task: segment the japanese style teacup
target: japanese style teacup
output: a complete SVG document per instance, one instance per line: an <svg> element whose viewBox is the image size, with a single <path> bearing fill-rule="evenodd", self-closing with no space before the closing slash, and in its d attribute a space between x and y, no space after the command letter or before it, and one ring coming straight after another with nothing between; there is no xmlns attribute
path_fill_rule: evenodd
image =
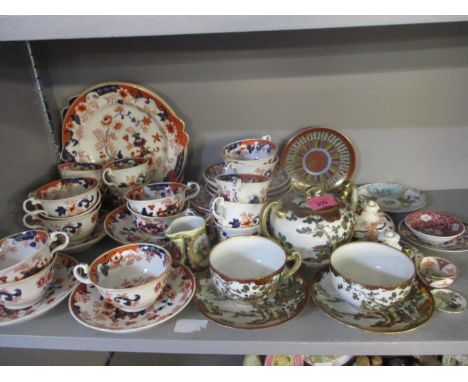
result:
<svg viewBox="0 0 468 382"><path fill-rule="evenodd" d="M297 251L288 256L282 247L274 241L258 236L244 236L229 239L217 244L212 250L209 257L211 277L216 290L222 295L235 300L243 300L262 299L273 295L277 290L281 282L292 276L301 266L301 256ZM286 262L290 260L294 260L294 264L291 269L286 270Z"/></svg>
<svg viewBox="0 0 468 382"><path fill-rule="evenodd" d="M271 137L267 135L259 139L244 139L230 143L223 148L222 155L225 162L229 162L233 161L246 164L246 163L255 164L265 164L273 162L276 156L278 149L277 145L271 141Z"/></svg>
<svg viewBox="0 0 468 382"><path fill-rule="evenodd" d="M124 158L111 161L105 164L103 168L102 179L107 186L118 187L120 188L134 186L147 182L148 174L148 158Z"/></svg>
<svg viewBox="0 0 468 382"><path fill-rule="evenodd" d="M238 203L225 201L223 197L216 197L211 203L211 211L216 221L223 226L234 228L244 228L259 225L259 215L265 203Z"/></svg>
<svg viewBox="0 0 468 382"><path fill-rule="evenodd" d="M159 217L171 216L182 212L186 201L196 197L200 191L200 187L198 183L194 182L189 182L186 184L174 182L164 182L160 183L154 183L135 187L128 191L125 196L129 206L132 210L144 216Z"/></svg>
<svg viewBox="0 0 468 382"><path fill-rule="evenodd" d="M270 178L278 162L276 157L273 161L265 164L249 162L239 162L235 161L227 162L224 166L224 170L225 174L245 174L260 175L265 176Z"/></svg>
<svg viewBox="0 0 468 382"><path fill-rule="evenodd" d="M69 240L67 235L63 232L55 232L49 233L43 230L37 229L16 233L0 240L0 286L5 283L16 282L36 273L48 265L56 252L61 250L67 247Z"/></svg>
<svg viewBox="0 0 468 382"><path fill-rule="evenodd" d="M7 283L0 284L0 305L2 305L8 309L23 309L31 306L40 301L46 293L49 286L53 279L54 271L54 264L58 255L53 255L52 259L48 262L46 266L35 272L20 280Z"/></svg>
<svg viewBox="0 0 468 382"><path fill-rule="evenodd" d="M36 189L33 193L23 204L23 208L26 213L42 213L51 217L69 217L78 215L87 211L97 203L99 190L97 180L93 178L71 178L52 181ZM28 203L30 203L35 207L32 209L28 209Z"/></svg>
<svg viewBox="0 0 468 382"><path fill-rule="evenodd" d="M84 263L78 264L73 271L75 277L81 282L87 284L93 284L106 302L126 312L136 312L148 308L159 297L165 286L172 259L168 251L158 246L151 244L128 244L107 251L94 260L89 266ZM85 273L81 275L80 271Z"/></svg>
<svg viewBox="0 0 468 382"><path fill-rule="evenodd" d="M333 252L330 259L330 267L332 282L340 297L352 305L364 310L374 310L388 307L404 300L411 290L415 275L415 267L410 258L400 251L387 245L379 243L361 241L342 245Z"/></svg>
<svg viewBox="0 0 468 382"><path fill-rule="evenodd" d="M217 184L217 189L218 195L222 197L227 201L245 203L264 203L268 201L267 193L271 179L265 176L246 174L230 174L226 175L220 175L216 176L215 180Z"/></svg>

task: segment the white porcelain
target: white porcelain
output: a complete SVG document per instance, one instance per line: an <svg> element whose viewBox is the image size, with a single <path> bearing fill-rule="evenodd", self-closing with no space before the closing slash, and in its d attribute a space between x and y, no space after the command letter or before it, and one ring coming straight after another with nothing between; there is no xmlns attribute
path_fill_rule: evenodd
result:
<svg viewBox="0 0 468 382"><path fill-rule="evenodd" d="M287 256L284 250L278 244L271 240L258 236L245 236L232 238L221 242L212 249L209 260L212 281L218 293L229 298L241 300L261 299L271 296L277 289L280 281L288 279L300 268L301 260L300 256L297 252ZM287 260L294 260L294 265L290 270L285 269Z"/></svg>
<svg viewBox="0 0 468 382"><path fill-rule="evenodd" d="M362 210L356 212L355 217L354 238L361 240L372 241L377 241L380 234L381 234L389 230L395 231L395 226L390 217L380 210L379 206L374 200L365 200L362 204Z"/></svg>
<svg viewBox="0 0 468 382"><path fill-rule="evenodd" d="M245 174L260 175L264 176L271 177L278 162L278 159L273 159L273 161L269 163L241 162L233 161L225 163L224 170L224 174Z"/></svg>
<svg viewBox="0 0 468 382"><path fill-rule="evenodd" d="M87 211L97 202L99 192L97 180L92 178L73 178L67 179L55 180L40 187L34 191L32 195L23 204L23 209L26 213L37 212L41 212L46 215L52 217L69 217L78 215ZM27 207L30 202L34 207L32 210Z"/></svg>
<svg viewBox="0 0 468 382"><path fill-rule="evenodd" d="M82 263L74 267L74 275L81 283L94 285L106 301L114 306L127 312L135 312L145 309L153 303L163 291L172 259L170 253L166 250L153 244L129 244L112 249L102 254L89 265ZM80 275L80 271L85 272L84 276Z"/></svg>
<svg viewBox="0 0 468 382"><path fill-rule="evenodd" d="M59 171L60 176L62 179L77 178L81 178L86 177L95 179L100 183L102 179L102 165L95 163L86 163L68 162L66 163L62 163L57 166Z"/></svg>
<svg viewBox="0 0 468 382"><path fill-rule="evenodd" d="M34 229L44 229L52 231L61 231L66 233L69 238L70 244L80 242L87 239L93 231L97 223L101 206L101 202L96 203L90 210L82 214L76 216L65 218L55 218L53 219L45 217L41 214L35 213L30 213L23 216L23 223L26 227Z"/></svg>
<svg viewBox="0 0 468 382"><path fill-rule="evenodd" d="M146 183L148 178L148 159L144 158L124 158L111 161L107 163L103 166L102 179L107 186L118 187L128 187Z"/></svg>
<svg viewBox="0 0 468 382"><path fill-rule="evenodd" d="M233 228L241 228L254 226L259 224L260 213L265 203L237 203L225 201L223 197L216 197L211 204L211 211L216 221L222 225Z"/></svg>
<svg viewBox="0 0 468 382"><path fill-rule="evenodd" d="M333 283L339 295L347 302L362 309L371 310L381 308L386 308L403 300L410 292L415 275L415 267L413 262L403 253L385 244L361 241L342 245L333 252L330 259L330 269Z"/></svg>
<svg viewBox="0 0 468 382"><path fill-rule="evenodd" d="M268 199L267 192L268 194L268 188L271 182L271 178L265 176L246 174L230 174L226 175L220 175L215 178L217 185L217 191L218 195L223 197L227 201L245 203L265 203Z"/></svg>
<svg viewBox="0 0 468 382"><path fill-rule="evenodd" d="M264 164L271 163L274 159L277 153L278 149L277 145L271 141L271 137L267 135L259 139L244 139L230 143L223 148L222 155L225 162L229 162L233 161L241 163L260 164Z"/></svg>
<svg viewBox="0 0 468 382"><path fill-rule="evenodd" d="M43 230L37 229L25 231L8 236L0 241L0 286L5 283L15 282L26 278L44 268L52 261L55 253L67 247L69 240L67 235L63 232L53 232L49 233Z"/></svg>
<svg viewBox="0 0 468 382"><path fill-rule="evenodd" d="M174 182L163 182L161 183L153 183L135 187L128 191L125 196L129 206L132 210L142 215L154 217L163 217L178 214L182 211L187 201L196 197L200 191L200 187L198 183L194 182L189 182L186 184Z"/></svg>
<svg viewBox="0 0 468 382"><path fill-rule="evenodd" d="M219 241L223 241L230 238L234 237L243 236L248 236L259 235L261 231L259 225L255 225L250 227L240 228L233 228L228 226L224 226L215 221L214 220L218 234Z"/></svg>
<svg viewBox="0 0 468 382"><path fill-rule="evenodd" d="M0 305L1 305L8 309L22 309L31 306L40 301L46 292L53 278L53 268L57 255L55 255L49 263L42 269L18 281L0 284Z"/></svg>

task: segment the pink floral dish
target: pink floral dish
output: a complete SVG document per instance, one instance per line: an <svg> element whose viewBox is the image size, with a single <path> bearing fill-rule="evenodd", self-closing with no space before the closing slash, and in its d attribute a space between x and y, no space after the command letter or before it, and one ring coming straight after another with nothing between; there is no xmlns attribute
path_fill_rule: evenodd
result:
<svg viewBox="0 0 468 382"><path fill-rule="evenodd" d="M130 209L141 215L152 217L164 217L174 215L182 212L186 201L192 199L198 195L200 191L200 186L195 182L189 182L186 184L174 182L163 182L144 185L133 188L126 193L125 197L128 203Z"/></svg>
<svg viewBox="0 0 468 382"><path fill-rule="evenodd" d="M233 142L225 146L222 151L222 155L226 163L227 162L235 161L238 162L248 162L254 164L265 164L273 162L275 159L278 148L276 144L271 141L271 137L267 136L264 136L260 139L245 139Z"/></svg>
<svg viewBox="0 0 468 382"><path fill-rule="evenodd" d="M69 217L78 215L85 212L95 205L98 199L98 181L93 178L72 178L68 179L55 180L40 187L34 191L33 195L26 200L23 204L23 208L26 213L42 212L44 214L51 217ZM27 207L30 202L34 207L32 210Z"/></svg>
<svg viewBox="0 0 468 382"><path fill-rule="evenodd" d="M465 227L462 221L448 214L442 212L428 211L418 211L410 214L405 217L405 224L419 239L430 244L441 244L452 240L463 234L465 231Z"/></svg>
<svg viewBox="0 0 468 382"><path fill-rule="evenodd" d="M302 355L267 355L265 359L264 365L267 366L303 366L304 364L304 356Z"/></svg>
<svg viewBox="0 0 468 382"><path fill-rule="evenodd" d="M62 232L53 232L49 234L45 230L29 230L14 234L0 240L0 288L2 284L16 282L35 274L46 267L50 263L53 258L55 253L67 247L68 243L68 238L66 234ZM53 248L51 246L57 242L61 243Z"/></svg>
<svg viewBox="0 0 468 382"><path fill-rule="evenodd" d="M163 290L172 259L171 255L166 249L150 244L128 244L110 250L102 254L89 265L82 263L74 267L74 275L81 283L94 285L107 303L127 312L135 312L143 310L154 303ZM84 276L80 275L80 271L84 272Z"/></svg>
<svg viewBox="0 0 468 382"><path fill-rule="evenodd" d="M458 269L453 263L443 258L430 256L422 258L417 268L418 274L427 285L432 288L446 288L452 284L458 274Z"/></svg>

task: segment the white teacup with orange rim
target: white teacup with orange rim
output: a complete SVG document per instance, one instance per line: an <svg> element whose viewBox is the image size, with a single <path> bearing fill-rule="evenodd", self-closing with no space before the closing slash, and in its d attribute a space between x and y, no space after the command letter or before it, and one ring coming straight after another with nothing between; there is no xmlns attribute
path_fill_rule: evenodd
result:
<svg viewBox="0 0 468 382"><path fill-rule="evenodd" d="M103 168L102 179L107 186L111 186L115 188L124 188L146 183L148 178L148 158L124 158L122 159L116 159L105 164Z"/></svg>

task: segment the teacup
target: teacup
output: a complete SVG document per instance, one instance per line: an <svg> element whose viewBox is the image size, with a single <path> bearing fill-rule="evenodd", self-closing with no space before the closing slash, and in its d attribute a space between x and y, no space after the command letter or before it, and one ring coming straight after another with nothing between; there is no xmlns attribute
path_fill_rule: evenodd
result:
<svg viewBox="0 0 468 382"><path fill-rule="evenodd" d="M90 236L96 225L98 220L101 203L100 201L88 211L79 215L67 218L50 218L37 213L32 213L26 214L23 218L23 224L27 227L33 229L43 229L51 231L61 231L67 233L71 244L83 241Z"/></svg>
<svg viewBox="0 0 468 382"><path fill-rule="evenodd" d="M250 227L240 228L234 228L222 225L215 221L216 228L218 232L219 241L223 241L230 238L234 237L243 236L248 236L259 235L261 230L260 229L260 225L255 225Z"/></svg>
<svg viewBox="0 0 468 382"><path fill-rule="evenodd" d="M278 162L278 159L274 159L272 162L264 164L252 163L246 163L234 161L228 162L225 164L224 169L225 174L245 174L260 175L265 176L270 178L271 177L276 166Z"/></svg>
<svg viewBox="0 0 468 382"><path fill-rule="evenodd" d="M230 143L223 148L222 153L225 162L229 162L233 161L241 163L260 164L264 164L271 163L275 159L278 148L276 144L272 142L270 136L266 135L259 139L245 139L233 142Z"/></svg>
<svg viewBox="0 0 468 382"><path fill-rule="evenodd" d="M281 246L272 240L257 236L233 237L224 241L215 246L212 250L209 257L211 277L216 290L222 295L235 300L248 300L265 298L274 294L277 290L281 282L289 278L301 267L301 256L297 252L287 255ZM291 269L286 270L286 262L290 260L294 260L294 264Z"/></svg>
<svg viewBox="0 0 468 382"><path fill-rule="evenodd" d="M174 215L162 217L153 217L142 215L132 210L127 203L127 207L131 214L136 226L139 231L148 235L160 236L164 235L170 224L176 219L183 216L192 215L196 215L196 212L189 208L188 209L188 204L187 202L182 212Z"/></svg>
<svg viewBox="0 0 468 382"><path fill-rule="evenodd" d="M223 197L216 197L211 203L211 211L216 221L221 225L233 228L241 228L259 225L259 219L260 213L265 203L238 203L225 201Z"/></svg>
<svg viewBox="0 0 468 382"><path fill-rule="evenodd" d="M220 175L215 178L215 180L218 186L217 191L219 196L223 197L226 201L246 203L264 203L268 201L267 193L271 179L265 176L245 174L232 174L228 175Z"/></svg>
<svg viewBox="0 0 468 382"><path fill-rule="evenodd" d="M100 184L102 177L102 165L95 163L87 163L69 162L65 162L67 163L62 163L57 166L59 171L60 176L62 179L77 178L82 178L87 177L96 179Z"/></svg>
<svg viewBox="0 0 468 382"><path fill-rule="evenodd" d="M111 161L105 164L103 168L102 179L107 186L118 187L120 188L134 186L146 183L148 176L148 159L144 158L124 158Z"/></svg>
<svg viewBox="0 0 468 382"><path fill-rule="evenodd" d="M73 178L67 179L55 180L40 187L33 192L32 196L27 199L23 204L23 210L27 213L42 213L51 217L69 217L78 215L87 211L97 203L99 190L97 180L92 178ZM35 207L32 209L28 209L28 203L30 203Z"/></svg>
<svg viewBox="0 0 468 382"><path fill-rule="evenodd" d="M207 268L210 249L209 241L206 228L206 222L202 217L196 216L184 216L173 220L165 232L165 234L178 248L181 254L181 262L189 267L193 270L199 270Z"/></svg>
<svg viewBox="0 0 468 382"><path fill-rule="evenodd" d="M125 196L129 206L132 210L144 216L157 217L162 217L169 216L180 213L183 209L186 201L196 197L200 191L200 186L195 182L189 182L186 184L174 182L163 182L161 183L154 183L135 187L128 191Z"/></svg>
<svg viewBox="0 0 468 382"><path fill-rule="evenodd" d="M9 283L18 281L36 273L50 263L55 253L67 247L69 240L67 235L63 232L53 232L49 234L45 230L35 229L21 232L9 236L0 240L0 286L4 283ZM60 241L60 244L55 244ZM51 245L56 245L52 248Z"/></svg>
<svg viewBox="0 0 468 382"><path fill-rule="evenodd" d="M333 252L330 259L330 267L332 282L339 295L347 302L364 310L374 310L388 307L403 301L410 292L415 275L415 266L408 256L396 249L385 244L361 241L342 245Z"/></svg>
<svg viewBox="0 0 468 382"><path fill-rule="evenodd" d="M95 286L106 302L126 312L135 312L143 310L152 305L164 289L172 260L171 256L168 251L158 246L150 244L128 244L107 251L94 260L89 266L84 263L79 264L74 268L73 273L76 279L85 284L91 284ZM84 272L84 276L79 273Z"/></svg>
<svg viewBox="0 0 468 382"><path fill-rule="evenodd" d="M23 309L31 306L40 301L46 293L49 286L53 279L54 271L54 266L57 256L55 254L45 267L38 271L18 281L0 284L0 305L2 305L8 309Z"/></svg>

